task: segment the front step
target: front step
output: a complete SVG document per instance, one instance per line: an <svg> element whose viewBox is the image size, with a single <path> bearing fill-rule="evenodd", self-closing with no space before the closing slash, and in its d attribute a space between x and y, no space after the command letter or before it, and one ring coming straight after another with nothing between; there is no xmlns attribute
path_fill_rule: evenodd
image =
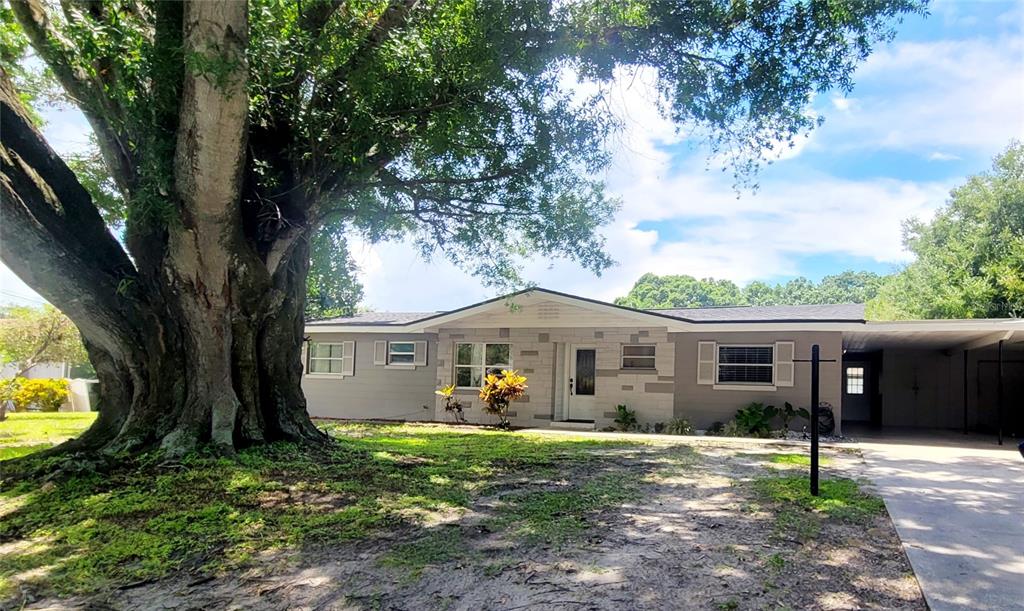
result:
<svg viewBox="0 0 1024 611"><path fill-rule="evenodd" d="M595 423L594 421L553 421L549 424L549 428L564 430L582 430L591 431L596 430Z"/></svg>

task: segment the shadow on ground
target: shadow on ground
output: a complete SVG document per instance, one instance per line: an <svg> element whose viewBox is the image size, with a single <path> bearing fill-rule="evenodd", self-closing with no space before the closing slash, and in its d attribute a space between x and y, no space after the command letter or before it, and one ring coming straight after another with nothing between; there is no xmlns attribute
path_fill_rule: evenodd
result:
<svg viewBox="0 0 1024 611"><path fill-rule="evenodd" d="M284 453L241 469L222 465L228 476L198 476L187 470L153 486L192 491L175 500L179 508L134 506L125 526L150 535L153 522L166 523L168 512L179 511L173 530L180 548L155 572L113 572L87 592L57 600L47 588L47 580L75 574L74 558L52 553L73 551L70 541L48 542L34 535L67 521L43 510L56 500L37 490L18 506L5 508L0 543L8 548L0 571L16 583L27 608L57 605L121 608L217 608L231 606L256 609L449 608L453 609L559 607L579 609L664 608L755 609L759 608L922 609L925 605L890 521L875 499L864 497L838 478L860 459L848 452L834 451L824 477L837 483L836 497L813 500L804 493L803 467L760 445L699 446L552 440L433 427L363 426L336 429L340 446L321 464ZM103 497L127 489L115 481L76 496L69 490L49 491L101 509ZM187 505L213 495L222 514L203 520L211 505L208 498L197 511ZM112 559L137 566L141 560L106 550ZM204 529L227 524L235 529L221 537ZM199 540L209 549L188 549L189 541ZM73 523L87 536L92 526ZM95 548L84 555L95 561Z"/></svg>

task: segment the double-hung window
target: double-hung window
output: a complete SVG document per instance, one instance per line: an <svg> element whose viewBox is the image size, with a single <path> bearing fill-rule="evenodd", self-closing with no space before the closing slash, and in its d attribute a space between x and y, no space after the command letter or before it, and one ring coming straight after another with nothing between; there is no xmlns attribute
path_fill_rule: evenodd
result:
<svg viewBox="0 0 1024 611"><path fill-rule="evenodd" d="M313 374L342 375L354 375L354 341L346 342L310 342L308 349L308 373Z"/></svg>
<svg viewBox="0 0 1024 611"><path fill-rule="evenodd" d="M388 351L387 364L405 364L410 365L414 364L415 356L415 347L414 342L388 342Z"/></svg>
<svg viewBox="0 0 1024 611"><path fill-rule="evenodd" d="M507 343L457 343L455 347L455 383L457 387L466 388L479 388L483 383L485 374L499 372L504 369L511 369L511 345Z"/></svg>
<svg viewBox="0 0 1024 611"><path fill-rule="evenodd" d="M774 381L774 346L747 346L719 345L718 349L717 370L717 384L726 384L772 385Z"/></svg>
<svg viewBox="0 0 1024 611"><path fill-rule="evenodd" d="M635 345L623 345L622 350L621 369L655 369L655 357L656 347L652 344L637 344Z"/></svg>

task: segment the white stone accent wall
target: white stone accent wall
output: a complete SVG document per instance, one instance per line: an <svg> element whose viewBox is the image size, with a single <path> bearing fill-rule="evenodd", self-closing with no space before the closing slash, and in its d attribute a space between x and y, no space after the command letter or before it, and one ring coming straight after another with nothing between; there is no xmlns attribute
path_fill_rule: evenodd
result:
<svg viewBox="0 0 1024 611"><path fill-rule="evenodd" d="M527 396L510 407L511 420L515 426L544 426L563 413L563 395L568 382L565 372L565 345L580 344L595 347L597 368L594 413L596 428L612 425L616 405L623 404L636 411L640 423L666 422L672 419L674 403L675 344L669 340L666 328L648 327L588 327L584 328L443 328L438 332L437 349L437 386L451 385L454 375L453 352L457 342L507 342L511 344L512 366L528 378ZM655 371L641 372L621 370L621 345L630 343L656 344ZM457 394L463 402L466 416L470 422L492 423L496 418L482 412L482 404L475 390L458 390ZM436 419L446 420L442 399L436 401Z"/></svg>

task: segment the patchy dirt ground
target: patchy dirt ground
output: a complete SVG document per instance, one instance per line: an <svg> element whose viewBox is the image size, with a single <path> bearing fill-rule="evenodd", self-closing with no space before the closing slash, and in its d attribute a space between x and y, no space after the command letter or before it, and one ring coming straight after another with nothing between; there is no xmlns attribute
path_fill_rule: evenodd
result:
<svg viewBox="0 0 1024 611"><path fill-rule="evenodd" d="M814 509L770 495L761 483L806 471L792 446L700 443L692 445L661 445L595 450L607 454L582 473L556 467L504 481L480 494L469 511L430 515L419 529L401 529L385 537L261 556L244 571L214 577L185 575L124 588L88 600L38 601L27 608L68 607L130 609L517 609L540 608L589 609L925 609L922 595L884 508L866 516L830 511L846 502L841 499ZM824 480L860 476L861 457L847 449L828 449ZM587 515L583 529L570 519L584 502L604 507ZM617 487L622 488L624 501L607 506ZM590 492L578 490L582 480L595 488ZM563 490L575 490L570 497L556 495Z"/></svg>

